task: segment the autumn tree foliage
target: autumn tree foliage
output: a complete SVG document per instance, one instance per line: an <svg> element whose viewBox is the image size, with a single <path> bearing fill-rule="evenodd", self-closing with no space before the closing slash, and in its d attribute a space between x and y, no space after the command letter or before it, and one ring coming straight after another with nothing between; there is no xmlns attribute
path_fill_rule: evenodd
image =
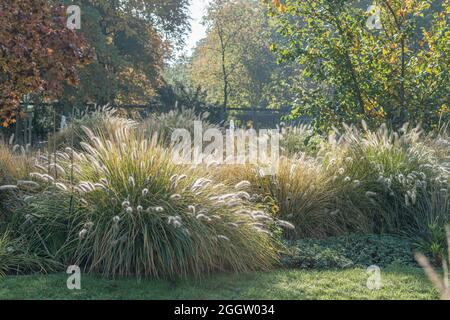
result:
<svg viewBox="0 0 450 320"><path fill-rule="evenodd" d="M368 20L376 16L367 9L373 1L339 0L267 0L270 17L283 39L272 46L281 61L295 61L302 69L298 85L292 89L296 94L292 117L308 115L316 126L324 131L341 122L355 123L363 119L374 127L384 122L396 127L402 126L404 122L421 123L427 127L439 126L449 120L449 80L450 28L449 24L450 2L446 0L387 0L377 1L380 28L368 28Z"/></svg>
<svg viewBox="0 0 450 320"><path fill-rule="evenodd" d="M52 5L46 0L1 0L0 5L0 122L4 127L14 122L19 112L19 105L25 94L47 98L54 98L61 94L64 84L76 85L78 81L78 68L91 62L92 52L83 39L77 32L66 27L66 9L59 5Z"/></svg>
<svg viewBox="0 0 450 320"><path fill-rule="evenodd" d="M167 59L175 46L181 45L184 33L189 27L188 10L189 0L139 0L133 1L111 0L84 0L80 2L82 26L78 32L82 34L90 45L95 48L97 59L80 73L80 85L75 89L71 87L66 88L63 98L61 102L66 105L91 103L104 104L110 103L119 104L146 104L151 98L156 96L159 88L164 85L163 74L164 63ZM74 1L64 0L64 4L69 5Z"/></svg>
<svg viewBox="0 0 450 320"><path fill-rule="evenodd" d="M287 73L295 73L295 67L287 69L288 63L277 64L276 57L270 50L270 44L274 42L277 35L274 30L269 24L265 9L258 0L215 0L210 2L204 21L207 31L206 37L199 42L193 53L189 70L189 75L192 82L207 92L207 99L209 103L222 105L225 109L229 107L254 108L261 107L278 107L282 104L272 103L274 100L281 101L283 82L288 77Z"/></svg>

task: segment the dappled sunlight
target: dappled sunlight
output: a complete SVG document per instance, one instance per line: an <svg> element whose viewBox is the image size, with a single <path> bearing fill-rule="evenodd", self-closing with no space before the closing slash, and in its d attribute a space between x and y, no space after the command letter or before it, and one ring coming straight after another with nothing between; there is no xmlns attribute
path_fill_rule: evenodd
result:
<svg viewBox="0 0 450 320"><path fill-rule="evenodd" d="M283 300L448 299L450 240L446 233L450 220L450 122L448 57L450 50L448 17L450 0L381 1L277 0L88 0L77 3L42 0L1 0L0 13L0 299L177 299ZM180 304L173 315L207 315L207 309ZM225 314L250 313L238 306Z"/></svg>

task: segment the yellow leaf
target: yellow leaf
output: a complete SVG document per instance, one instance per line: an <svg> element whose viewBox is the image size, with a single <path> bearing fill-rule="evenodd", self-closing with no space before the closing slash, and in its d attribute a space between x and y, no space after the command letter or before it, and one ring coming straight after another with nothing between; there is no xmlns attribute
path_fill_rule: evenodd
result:
<svg viewBox="0 0 450 320"><path fill-rule="evenodd" d="M285 13L287 8L287 7L278 0L272 0L272 2L274 6L277 10L279 12Z"/></svg>

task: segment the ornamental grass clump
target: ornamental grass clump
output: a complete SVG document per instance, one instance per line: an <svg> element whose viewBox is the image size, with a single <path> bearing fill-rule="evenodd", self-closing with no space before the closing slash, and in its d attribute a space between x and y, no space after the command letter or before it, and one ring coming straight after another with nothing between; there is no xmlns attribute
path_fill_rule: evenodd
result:
<svg viewBox="0 0 450 320"><path fill-rule="evenodd" d="M21 189L26 188L22 180L27 179L29 174L33 167L33 160L31 155L27 153L23 147L17 145L13 146L7 145L0 142L0 224L10 213L10 211L17 207L19 199L23 193ZM16 186L18 181L21 186Z"/></svg>
<svg viewBox="0 0 450 320"><path fill-rule="evenodd" d="M166 113L158 114L152 114L139 125L139 129L143 131L146 138L151 138L156 134L160 143L168 147L172 143L171 136L175 129L187 129L193 138L194 134L194 123L199 120L202 124L203 131L210 129L220 129L220 127L213 124L208 121L209 114L205 113L197 114L194 109L183 109L179 110L172 110Z"/></svg>
<svg viewBox="0 0 450 320"><path fill-rule="evenodd" d="M302 154L290 157L281 157L273 175L263 175L258 167L249 164L245 165L227 165L219 167L214 173L219 180L228 183L236 183L238 179L245 179L252 182L252 200L266 205L270 205L272 216L288 221L296 227L284 228L284 235L288 238L300 238L311 237L320 238L328 236L341 234L345 231L336 223L335 204L336 191L331 188L330 178L323 173L323 169L319 162Z"/></svg>
<svg viewBox="0 0 450 320"><path fill-rule="evenodd" d="M401 233L415 224L425 205L430 200L435 190L442 190L448 193L449 183L449 176L442 157L424 135L420 128L408 129L406 124L400 131L395 132L384 126L374 132L367 129L360 131L354 127L345 127L345 131L330 137L330 141L321 152L322 160L327 173L331 177L333 188L337 189L336 206L340 210L339 221L340 225L346 225L348 230L367 233ZM448 219L450 213L441 211L443 216L439 219Z"/></svg>
<svg viewBox="0 0 450 320"><path fill-rule="evenodd" d="M28 251L27 247L24 245L24 241L20 239L14 239L9 231L0 231L0 277L10 274L24 274L32 272L44 272L55 270L56 264L50 259L44 258L34 253Z"/></svg>
<svg viewBox="0 0 450 320"><path fill-rule="evenodd" d="M282 127L281 132L281 136L280 145L282 150L285 155L289 156L293 156L297 154L304 153L311 155L315 155L320 148L323 139L320 135L316 133L311 125L305 124L301 124L297 126L288 126Z"/></svg>
<svg viewBox="0 0 450 320"><path fill-rule="evenodd" d="M442 229L444 224L450 220L449 197L450 188L449 181L449 141L446 135L426 135L418 128L409 129L406 124L398 133L383 126L376 130L360 130L355 127L344 126L343 133L336 131L318 145L317 155L311 157L309 151L297 151L289 157L281 157L274 175L260 175L257 167L249 165L224 166L215 171L215 175L222 181L235 182L238 177L252 181L253 191L263 199L270 197L276 204L275 215L294 224L296 229L285 232L288 238L322 237L355 233L372 234L389 233L400 234L412 238L420 235L428 246L432 226L436 224ZM298 131L303 134L307 127Z"/></svg>
<svg viewBox="0 0 450 320"><path fill-rule="evenodd" d="M50 219L52 225L64 224L51 230L66 230L65 240L61 238L58 250L49 250L51 255L68 263L77 264L84 267L86 271L99 273L109 276L145 276L159 278L176 278L191 275L199 276L216 271L238 271L268 270L277 263L280 246L276 239L279 224L262 209L249 202L249 195L245 190L247 182L235 187L215 183L203 169L178 166L172 163L172 152L124 127L110 140L96 136L89 128L83 128L89 140L81 142L82 153L68 148L56 165L58 174L50 176L44 171L32 173L33 177L48 186L49 194L54 198L65 199L64 209L46 207L47 217L34 213L31 222L41 224L43 218ZM36 197L18 215L24 224L34 203L40 200ZM35 242L48 249L48 240L36 237ZM44 164L39 168L47 168L48 164Z"/></svg>
<svg viewBox="0 0 450 320"><path fill-rule="evenodd" d="M112 137L117 130L124 127L132 128L137 126L137 122L117 115L116 111L107 107L97 109L93 112L84 114L79 118L74 119L64 128L49 139L48 148L51 150L64 148L68 146L73 146L75 149L80 150L80 143L88 137L82 129L82 127L87 127L97 135L105 136L108 139Z"/></svg>
<svg viewBox="0 0 450 320"><path fill-rule="evenodd" d="M232 179L237 176L255 180L254 186L260 186L256 191L263 195L269 195L275 199L279 208L279 216L293 223L296 227L293 232L287 232L288 238L320 237L353 233L395 233L405 235L413 239L420 236L425 245L436 247L433 251L442 251L442 246L437 247L429 238L433 235L433 226L438 226L441 234L445 224L450 221L449 192L448 150L444 148L448 141L445 135L434 136L425 134L418 128L408 129L406 125L398 133L383 127L374 131L366 129L361 131L353 127L346 127L344 132L331 135L327 143L321 143L316 159L306 156L304 152L281 160L274 176L259 177L257 169L251 170L245 167L223 169L220 175Z"/></svg>
<svg viewBox="0 0 450 320"><path fill-rule="evenodd" d="M27 177L29 173L33 166L33 162L31 156L27 154L24 148L18 145L14 146L7 145L1 142L0 143L0 185L8 184L14 181L22 179Z"/></svg>
<svg viewBox="0 0 450 320"><path fill-rule="evenodd" d="M342 234L345 230L336 223L336 216L334 204L336 193L332 188L328 177L322 173L322 166L314 159L302 155L290 158L281 158L275 176L261 177L260 184L265 186L269 192L277 201L279 208L281 218L293 223L296 227L286 231L287 238L299 238L312 237L321 238L331 235Z"/></svg>
<svg viewBox="0 0 450 320"><path fill-rule="evenodd" d="M433 263L440 265L447 257L447 237L445 228L450 222L450 189L441 188L439 189L430 190L430 196L422 198L417 205L417 209L414 215L411 225L407 228L405 232L412 240L416 249L421 252L425 253L431 258Z"/></svg>

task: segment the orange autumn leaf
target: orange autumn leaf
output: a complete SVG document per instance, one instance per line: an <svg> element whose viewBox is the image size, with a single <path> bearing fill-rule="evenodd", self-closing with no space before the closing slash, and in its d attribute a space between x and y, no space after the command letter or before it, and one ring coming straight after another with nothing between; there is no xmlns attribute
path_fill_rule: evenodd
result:
<svg viewBox="0 0 450 320"><path fill-rule="evenodd" d="M272 2L274 6L277 10L279 12L285 13L287 9L287 7L283 4L279 1L281 0L272 0Z"/></svg>
<svg viewBox="0 0 450 320"><path fill-rule="evenodd" d="M64 89L64 84L76 84L78 76L78 69L92 61L93 53L87 42L81 35L66 28L65 21L66 13L65 8L59 5L55 5L46 0L1 0L0 5L0 41L2 45L0 49L0 69L3 76L0 85L0 126L7 127L14 123L15 118L19 112L20 103L25 95L34 94L48 96L53 98L61 95ZM27 15L18 14L18 12L33 12L33 20ZM24 54L25 48L29 48L34 54Z"/></svg>

